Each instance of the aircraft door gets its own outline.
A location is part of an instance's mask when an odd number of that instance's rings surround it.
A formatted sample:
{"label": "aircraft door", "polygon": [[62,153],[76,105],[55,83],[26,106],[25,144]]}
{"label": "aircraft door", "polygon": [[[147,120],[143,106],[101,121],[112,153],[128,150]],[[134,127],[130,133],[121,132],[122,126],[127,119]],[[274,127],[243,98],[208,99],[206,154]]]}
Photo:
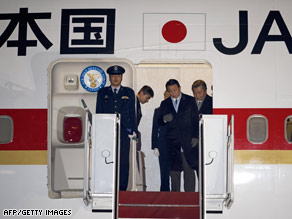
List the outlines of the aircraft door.
{"label": "aircraft door", "polygon": [[204,191],[206,203],[206,213],[223,213],[223,206],[230,208],[234,200],[233,185],[233,136],[233,115],[228,125],[227,123],[227,115],[202,115],[200,122],[200,146],[203,150],[203,156],[204,166],[203,170],[204,180]]}
{"label": "aircraft door", "polygon": [[133,87],[133,76],[135,69],[132,63],[125,59],[60,59],[52,62],[48,69],[48,79],[49,83],[48,88],[48,192],[50,198],[83,198],[84,172],[84,145],[87,139],[86,130],[86,112],[82,106],[81,99],[84,99],[90,111],[95,113],[97,90],[102,87],[110,85],[106,71],[111,65],[120,65],[127,71],[124,75],[122,84],[129,87]]}

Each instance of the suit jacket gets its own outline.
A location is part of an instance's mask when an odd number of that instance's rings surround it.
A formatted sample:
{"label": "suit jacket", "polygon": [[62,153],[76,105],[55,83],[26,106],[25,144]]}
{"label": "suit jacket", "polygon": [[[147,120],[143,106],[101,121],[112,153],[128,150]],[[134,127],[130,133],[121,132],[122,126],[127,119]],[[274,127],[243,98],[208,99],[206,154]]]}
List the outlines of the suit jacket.
{"label": "suit jacket", "polygon": [[137,121],[137,128],[139,125],[142,117],[141,104],[138,98],[136,96],[136,115],[137,119],[136,117]]}
{"label": "suit jacket", "polygon": [[136,143],[136,147],[137,151],[140,151],[142,146],[142,141],[141,136],[142,138],[140,131],[139,132],[138,127],[140,123],[142,116],[141,105],[139,100],[136,96],[136,120],[137,128],[136,135],[137,133],[138,142]]}
{"label": "suit jacket", "polygon": [[213,114],[213,101],[211,96],[207,95],[206,96],[199,111],[197,112],[200,114]]}
{"label": "suit jacket", "polygon": [[[178,112],[176,112],[173,106],[172,101],[170,97],[165,100],[161,102],[158,121],[160,125],[166,125],[167,128],[166,133],[167,145],[169,152],[169,159],[171,167],[171,170],[180,171],[182,167],[181,154],[181,148],[182,148],[187,161],[191,168],[195,169],[198,164],[198,155],[196,151],[191,144],[192,138],[198,138],[199,133],[198,114],[196,103],[194,98],[188,95],[182,93],[182,96],[178,108]],[[163,120],[163,116],[171,113],[173,116],[173,121],[165,123]]]}
{"label": "suit jacket", "polygon": [[110,86],[102,88],[98,91],[97,96],[96,109],[96,113],[119,113],[121,116],[121,128],[125,131],[126,129],[128,133],[132,133],[133,131],[137,132],[136,118],[135,113],[135,96],[134,91],[130,88],[121,86],[119,91],[117,95],[114,95],[111,86]]}
{"label": "suit jacket", "polygon": [[[172,137],[177,136],[175,137],[186,136],[192,138],[198,138],[199,133],[198,128],[198,112],[195,100],[194,98],[188,95],[182,93],[182,94],[177,113],[175,110],[172,103],[171,96],[165,100],[161,102],[159,115],[158,119],[159,125],[167,125],[167,136]],[[166,123],[163,121],[163,116],[167,114],[173,114],[173,121]]]}
{"label": "suit jacket", "polygon": [[156,108],[154,112],[153,118],[152,129],[152,136],[151,141],[152,139],[152,145],[151,149],[153,150],[156,148],[158,148],[160,152],[161,150],[165,151],[165,142],[166,126],[160,126],[158,122],[159,110],[159,108]]}

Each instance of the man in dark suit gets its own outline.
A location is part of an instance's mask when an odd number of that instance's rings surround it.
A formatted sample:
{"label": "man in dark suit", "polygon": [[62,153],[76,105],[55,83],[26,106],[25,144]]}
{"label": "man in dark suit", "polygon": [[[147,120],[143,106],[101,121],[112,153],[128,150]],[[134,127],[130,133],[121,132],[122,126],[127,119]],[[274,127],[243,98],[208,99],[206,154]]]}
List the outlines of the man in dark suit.
{"label": "man in dark suit", "polygon": [[138,127],[141,120],[142,117],[141,104],[143,104],[147,103],[150,99],[154,97],[154,92],[150,86],[146,85],[144,85],[139,91],[137,95],[136,94],[137,100],[137,107],[136,105],[137,111],[137,125]]}
{"label": "man in dark suit", "polygon": [[[152,150],[154,150],[154,155],[158,157],[159,161],[160,171],[160,180],[161,182],[160,187],[160,191],[170,191],[169,179],[169,175],[170,167],[168,157],[168,153],[165,135],[166,135],[166,126],[160,126],[158,122],[159,111],[159,107],[155,109],[153,117],[152,130]],[[164,93],[164,99],[166,99],[171,96],[170,95],[166,90]]]}
{"label": "man in dark suit", "polygon": [[[192,89],[194,97],[195,98],[198,111],[198,114],[213,114],[213,102],[212,97],[207,94],[207,87],[206,83],[202,80],[196,80],[192,85]],[[196,170],[198,177],[199,175],[199,170],[197,166]],[[196,148],[197,152],[195,153],[199,153],[198,148]]]}
{"label": "man in dark suit", "polygon": [[119,113],[121,116],[120,151],[120,190],[126,190],[128,185],[129,167],[129,159],[130,143],[130,139],[128,135],[133,134],[133,132],[137,132],[137,128],[135,114],[135,93],[131,88],[127,87],[121,86],[122,76],[125,70],[122,66],[114,65],[107,69],[111,86],[105,87],[99,90],[97,94],[96,113]]}
{"label": "man in dark suit", "polygon": [[[197,80],[193,83],[192,88],[192,90],[195,98],[198,111],[198,114],[213,114],[213,98],[208,95],[207,92],[207,86],[204,80]],[[198,177],[199,175],[199,167],[197,167],[196,170]],[[196,154],[199,154],[199,148],[196,148]]]}
{"label": "man in dark suit", "polygon": [[181,93],[181,88],[178,81],[174,79],[170,79],[166,84],[166,88],[171,97],[161,102],[158,121],[160,125],[166,125],[167,128],[166,133],[166,140],[168,149],[170,166],[170,174],[172,186],[172,191],[180,191],[180,179],[181,171],[184,171],[184,191],[195,191],[195,175],[194,171],[198,165],[198,155],[195,150],[198,146],[198,113],[195,100],[194,98],[188,95]]}
{"label": "man in dark suit", "polygon": [[207,87],[206,83],[202,80],[197,80],[193,83],[192,88],[192,90],[195,98],[198,109],[198,113],[201,114],[213,114],[213,102],[212,97],[207,94]]}
{"label": "man in dark suit", "polygon": [[[136,111],[137,127],[139,126],[142,116],[141,104],[143,104],[147,103],[150,99],[154,97],[154,92],[150,86],[144,85],[139,91],[137,95],[136,96]],[[141,142],[142,142],[141,138],[141,134],[139,130],[138,129],[137,135],[138,141],[136,145],[137,145],[137,151],[140,151],[141,149]]]}

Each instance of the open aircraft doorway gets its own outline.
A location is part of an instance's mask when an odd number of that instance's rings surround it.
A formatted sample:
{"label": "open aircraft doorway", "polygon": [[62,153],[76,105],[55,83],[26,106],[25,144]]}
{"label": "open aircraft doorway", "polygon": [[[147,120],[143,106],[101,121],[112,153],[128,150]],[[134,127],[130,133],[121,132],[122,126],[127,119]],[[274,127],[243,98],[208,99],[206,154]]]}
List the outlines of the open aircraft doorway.
{"label": "open aircraft doorway", "polygon": [[[164,98],[165,87],[166,83],[169,79],[176,79],[179,83],[181,87],[181,92],[188,95],[193,96],[192,85],[196,80],[202,80],[206,82],[208,95],[213,96],[213,73],[211,64],[203,60],[170,60],[164,61],[150,60],[146,60],[136,65],[136,75],[134,84],[137,91],[144,85],[148,85],[154,90],[154,95],[153,99],[150,99],[149,103],[142,105],[142,113],[143,115],[139,127],[138,127],[141,133],[142,143],[141,150],[145,153],[146,161],[147,191],[160,191],[160,173],[158,159],[153,154],[153,150],[151,150],[151,139],[152,125],[154,110],[159,107],[161,102]],[[180,191],[184,191],[183,184],[183,178],[182,180]],[[196,191],[198,191],[198,183],[196,183]],[[181,177],[183,177],[182,173]]]}
{"label": "open aircraft doorway", "polygon": [[[211,65],[205,61],[196,61],[174,60],[161,61],[155,60],[146,60],[136,65],[136,73],[134,79],[134,88],[137,92],[145,85],[150,86],[154,92],[154,97],[150,99],[148,103],[141,105],[142,111],[142,118],[138,128],[141,134],[141,148],[137,153],[137,157],[144,157],[139,155],[142,153],[145,155],[145,183],[142,179],[141,174],[136,174],[144,170],[141,167],[138,171],[133,168],[133,161],[131,164],[130,179],[134,177],[137,183],[137,187],[133,186],[130,181],[128,189],[133,192],[120,192],[120,205],[119,212],[121,217],[140,218],[203,218],[204,212],[200,207],[200,191],[198,177],[196,180],[196,190],[192,192],[184,192],[184,187],[183,172],[181,175],[181,192],[171,192],[171,185],[169,177],[169,187],[170,191],[165,191],[161,186],[161,177],[158,157],[154,155],[152,145],[152,131],[154,116],[154,112],[164,98],[165,87],[166,83],[169,79],[176,79],[180,84],[182,93],[193,96],[192,87],[193,82],[200,79],[205,81],[208,87],[207,91],[210,96],[212,95],[212,85],[213,81]],[[164,151],[160,151],[160,156],[168,157]],[[138,183],[142,182],[142,188]]]}

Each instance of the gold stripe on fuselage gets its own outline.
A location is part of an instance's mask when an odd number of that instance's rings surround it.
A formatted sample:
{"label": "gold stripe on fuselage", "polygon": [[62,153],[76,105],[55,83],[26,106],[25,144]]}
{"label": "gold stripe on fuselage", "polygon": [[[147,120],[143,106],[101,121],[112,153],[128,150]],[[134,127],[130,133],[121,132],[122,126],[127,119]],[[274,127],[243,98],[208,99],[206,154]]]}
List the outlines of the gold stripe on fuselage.
{"label": "gold stripe on fuselage", "polygon": [[[237,164],[292,164],[292,150],[234,150],[234,163]],[[35,150],[15,151],[17,150],[10,151],[6,150],[2,150],[0,153],[0,165],[47,165],[47,150]]]}
{"label": "gold stripe on fuselage", "polygon": [[234,153],[234,160],[235,164],[292,164],[292,150],[235,150]]}
{"label": "gold stripe on fuselage", "polygon": [[0,150],[0,165],[47,165],[47,150],[16,150],[10,151],[6,150],[2,150],[1,152]]}

